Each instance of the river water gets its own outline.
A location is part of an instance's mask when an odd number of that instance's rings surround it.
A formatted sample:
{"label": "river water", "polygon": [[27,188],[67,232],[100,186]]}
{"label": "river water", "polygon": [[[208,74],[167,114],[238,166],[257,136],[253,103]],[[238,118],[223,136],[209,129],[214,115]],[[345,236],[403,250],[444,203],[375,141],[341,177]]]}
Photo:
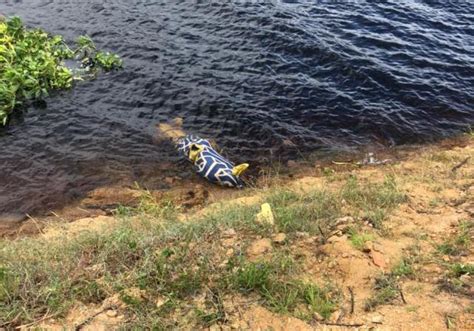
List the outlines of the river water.
{"label": "river water", "polygon": [[429,141],[458,133],[474,123],[474,6],[468,2],[391,1],[380,3],[357,2],[277,1],[229,1],[51,0],[1,0],[0,13],[7,16],[19,15],[29,27],[40,27],[54,34],[62,34],[70,43],[80,34],[90,34],[99,48],[116,52],[124,59],[124,70],[102,75],[94,81],[79,82],[72,90],[53,94],[42,106],[31,106],[23,116],[15,118],[9,127],[0,131],[0,211],[30,212],[52,208],[60,202],[72,201],[94,187],[122,181],[139,181],[160,188],[162,176],[178,172],[191,173],[188,167],[176,164],[177,158],[172,145],[155,141],[155,125],[181,116],[185,130],[215,139],[231,160],[264,163],[317,151],[349,150],[372,144],[388,146]]}

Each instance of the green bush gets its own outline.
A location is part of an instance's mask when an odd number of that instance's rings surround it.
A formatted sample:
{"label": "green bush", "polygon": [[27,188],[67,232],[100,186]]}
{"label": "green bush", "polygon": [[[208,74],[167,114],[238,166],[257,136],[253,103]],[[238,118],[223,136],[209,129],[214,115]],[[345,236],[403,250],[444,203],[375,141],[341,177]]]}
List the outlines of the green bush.
{"label": "green bush", "polygon": [[72,87],[73,79],[78,78],[64,63],[65,59],[77,59],[87,66],[95,71],[99,68],[108,71],[122,66],[122,62],[118,56],[106,52],[98,51],[90,38],[85,36],[78,38],[78,48],[74,50],[68,47],[61,36],[52,36],[40,29],[26,29],[19,17],[13,17],[6,20],[0,21],[0,124],[6,125],[10,114],[29,100],[45,97],[53,90],[66,89]]}

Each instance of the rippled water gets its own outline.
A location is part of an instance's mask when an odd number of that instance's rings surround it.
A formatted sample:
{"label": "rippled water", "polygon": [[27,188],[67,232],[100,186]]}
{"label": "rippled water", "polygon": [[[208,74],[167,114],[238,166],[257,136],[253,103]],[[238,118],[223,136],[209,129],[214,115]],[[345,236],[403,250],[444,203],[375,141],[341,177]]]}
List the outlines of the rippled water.
{"label": "rippled water", "polygon": [[[56,202],[76,198],[91,188],[123,179],[144,181],[159,188],[163,172],[168,173],[177,159],[170,145],[154,143],[153,137],[156,123],[182,116],[187,131],[214,138],[233,160],[258,162],[321,149],[346,149],[376,142],[388,145],[425,141],[459,132],[474,122],[474,8],[467,2],[431,3],[422,1],[374,3],[322,3],[314,1],[231,1],[48,0],[2,0],[0,4],[0,14],[21,16],[29,26],[41,27],[52,33],[61,34],[71,41],[80,34],[91,35],[99,47],[116,52],[124,58],[125,70],[100,76],[97,80],[80,83],[72,90],[56,94],[47,100],[47,108],[33,107],[0,135],[0,211],[12,210],[27,211],[51,208]],[[190,171],[185,167],[179,166],[178,171]]]}

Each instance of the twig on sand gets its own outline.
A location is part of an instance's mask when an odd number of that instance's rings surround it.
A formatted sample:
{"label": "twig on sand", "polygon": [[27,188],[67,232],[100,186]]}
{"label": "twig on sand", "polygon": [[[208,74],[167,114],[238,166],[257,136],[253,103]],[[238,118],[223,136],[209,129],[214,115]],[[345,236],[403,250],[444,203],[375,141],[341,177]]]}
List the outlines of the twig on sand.
{"label": "twig on sand", "polygon": [[83,320],[79,323],[75,325],[74,330],[77,331],[81,330],[84,326],[90,323],[94,318],[108,310],[117,308],[117,306],[112,304],[113,305],[107,304],[109,305],[105,305],[105,306]]}
{"label": "twig on sand", "polygon": [[321,226],[318,225],[318,229],[322,237],[322,243],[325,244],[326,244],[327,240],[326,236],[321,227]]}
{"label": "twig on sand", "polygon": [[460,168],[465,165],[469,161],[470,157],[465,158],[463,161],[462,161],[456,165],[450,170],[453,172],[455,172]]}
{"label": "twig on sand", "polygon": [[49,310],[48,310],[45,315],[41,318],[37,320],[27,324],[21,325],[15,328],[16,329],[21,329],[28,328],[43,321],[51,318],[59,314],[57,313],[53,314],[49,314]]}
{"label": "twig on sand", "polygon": [[352,287],[348,287],[348,288],[350,295],[351,305],[350,314],[352,315],[354,313],[355,303],[355,299],[353,289]]}
{"label": "twig on sand", "polygon": [[401,287],[398,287],[398,288],[400,295],[401,298],[403,303],[406,304],[407,304],[407,301],[405,299],[404,294]]}
{"label": "twig on sand", "polygon": [[363,323],[356,323],[352,324],[346,323],[341,323],[323,322],[317,322],[320,324],[332,326],[336,326],[351,327],[360,327],[364,325]]}

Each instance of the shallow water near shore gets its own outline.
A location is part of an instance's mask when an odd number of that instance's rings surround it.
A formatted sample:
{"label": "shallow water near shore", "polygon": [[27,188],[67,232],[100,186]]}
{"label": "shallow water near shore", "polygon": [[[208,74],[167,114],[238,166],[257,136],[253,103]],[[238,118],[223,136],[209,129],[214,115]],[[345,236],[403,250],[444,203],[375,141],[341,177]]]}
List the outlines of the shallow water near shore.
{"label": "shallow water near shore", "polygon": [[315,151],[346,151],[373,144],[388,146],[424,142],[458,133],[474,123],[474,46],[472,41],[474,12],[469,3],[431,4],[419,1],[377,4],[314,4],[307,1],[223,1],[99,1],[95,0],[65,1],[26,0],[0,2],[0,14],[21,16],[29,27],[42,27],[53,34],[63,34],[70,42],[83,33],[90,35],[100,48],[116,52],[124,59],[124,70],[102,75],[94,81],[80,82],[71,90],[55,94],[46,100],[47,106],[33,105],[22,117],[14,118],[10,126],[1,132],[0,212],[25,212],[44,211],[82,196],[85,192],[105,184],[137,181],[153,188],[161,187],[163,177],[177,173],[192,176],[188,166],[179,163],[172,145],[155,141],[155,124],[182,117],[184,130],[215,139],[228,157],[237,162],[265,163],[299,157]]}

